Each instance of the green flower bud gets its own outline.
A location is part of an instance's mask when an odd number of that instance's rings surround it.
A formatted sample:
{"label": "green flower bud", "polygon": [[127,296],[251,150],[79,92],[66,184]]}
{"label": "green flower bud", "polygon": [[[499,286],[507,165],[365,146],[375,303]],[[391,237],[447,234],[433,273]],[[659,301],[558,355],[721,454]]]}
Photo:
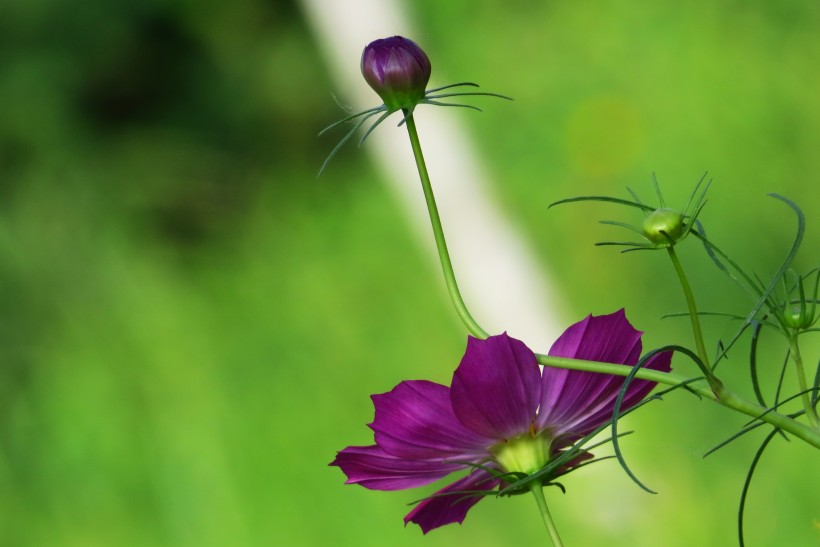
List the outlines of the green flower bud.
{"label": "green flower bud", "polygon": [[806,310],[799,307],[794,307],[790,310],[787,310],[783,317],[785,324],[792,329],[805,329],[810,327],[814,323],[813,318]]}
{"label": "green flower bud", "polygon": [[651,242],[659,246],[667,246],[674,245],[680,239],[684,233],[684,218],[682,214],[671,209],[665,208],[654,210],[644,221],[642,227],[643,235]]}
{"label": "green flower bud", "polygon": [[803,330],[811,328],[818,321],[817,309],[818,311],[818,291],[820,291],[820,270],[814,270],[813,274],[815,278],[813,294],[810,292],[806,293],[804,282],[812,276],[812,274],[802,277],[789,270],[786,274],[792,274],[796,278],[795,289],[797,296],[793,298],[788,298],[783,306],[783,310],[782,319],[786,326],[795,330]]}

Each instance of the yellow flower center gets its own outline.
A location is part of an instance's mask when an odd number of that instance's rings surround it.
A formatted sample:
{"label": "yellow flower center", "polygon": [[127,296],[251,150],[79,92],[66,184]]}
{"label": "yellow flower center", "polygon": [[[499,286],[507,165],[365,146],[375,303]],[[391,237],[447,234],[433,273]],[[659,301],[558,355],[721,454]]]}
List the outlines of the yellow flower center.
{"label": "yellow flower center", "polygon": [[543,468],[549,460],[550,447],[552,439],[544,431],[537,433],[532,428],[529,432],[510,439],[506,439],[490,448],[492,454],[505,472],[518,472],[529,475]]}

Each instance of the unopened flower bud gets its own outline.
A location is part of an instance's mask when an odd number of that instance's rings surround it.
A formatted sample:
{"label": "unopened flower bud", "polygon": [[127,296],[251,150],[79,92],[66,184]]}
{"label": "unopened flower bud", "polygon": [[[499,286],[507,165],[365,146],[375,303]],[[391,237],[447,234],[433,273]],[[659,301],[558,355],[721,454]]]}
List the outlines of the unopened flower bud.
{"label": "unopened flower bud", "polygon": [[666,246],[672,245],[680,239],[684,232],[684,228],[683,215],[676,211],[666,208],[654,210],[645,220],[642,227],[643,234],[648,240],[657,245]]}
{"label": "unopened flower bud", "polygon": [[795,306],[784,314],[784,320],[787,326],[794,329],[807,329],[812,326],[816,319],[804,308]]}
{"label": "unopened flower bud", "polygon": [[415,106],[424,99],[426,86],[431,75],[431,64],[426,54],[415,42],[400,36],[395,36],[388,38],[375,40],[365,47],[361,61],[361,71],[366,81],[381,98],[390,111],[405,109],[412,111]]}

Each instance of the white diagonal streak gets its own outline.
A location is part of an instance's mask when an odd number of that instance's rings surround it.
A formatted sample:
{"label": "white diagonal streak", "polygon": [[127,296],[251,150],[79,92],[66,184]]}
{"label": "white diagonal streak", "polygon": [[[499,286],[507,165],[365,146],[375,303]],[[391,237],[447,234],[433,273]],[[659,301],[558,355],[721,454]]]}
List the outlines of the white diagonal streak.
{"label": "white diagonal streak", "polygon": [[[538,264],[531,249],[490,196],[490,185],[482,173],[481,162],[458,118],[464,114],[453,109],[420,106],[414,113],[456,274],[465,302],[478,323],[492,335],[506,330],[513,336],[522,339],[537,351],[545,351],[560,332],[556,320],[561,306],[547,290],[547,277]],[[366,84],[359,71],[360,56],[365,45],[375,39],[399,34],[413,39],[422,45],[397,0],[302,0],[306,14],[334,77],[345,97],[358,111],[378,104],[380,100]],[[363,147],[371,153],[392,189],[397,193],[432,260],[438,261],[424,200],[406,131],[395,127],[400,118],[397,113],[378,128]],[[426,51],[433,61],[435,86],[453,83],[436,77],[434,52]],[[516,104],[499,104],[492,107],[511,108]],[[332,176],[332,165],[323,176]],[[336,143],[327,142],[328,150]]]}

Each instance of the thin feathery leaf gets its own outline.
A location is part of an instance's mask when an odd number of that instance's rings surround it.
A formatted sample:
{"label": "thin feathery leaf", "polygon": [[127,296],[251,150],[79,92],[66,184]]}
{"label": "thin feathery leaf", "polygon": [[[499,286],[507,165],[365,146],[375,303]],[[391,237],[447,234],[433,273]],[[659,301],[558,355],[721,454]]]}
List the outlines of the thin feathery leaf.
{"label": "thin feathery leaf", "polygon": [[[689,349],[682,346],[674,345],[669,345],[660,349],[670,349],[687,356],[700,370],[709,384],[713,387],[722,384],[714,375],[706,364],[701,360],[699,356]],[[655,350],[646,355],[650,355],[659,352]]]}
{"label": "thin feathery leaf", "polygon": [[[638,196],[636,192],[634,192],[632,188],[627,186],[626,189],[630,195],[631,195],[634,200],[634,202],[640,205],[643,205],[643,203]],[[646,210],[644,211],[647,213],[650,211]],[[650,208],[651,211],[654,208]]]}
{"label": "thin feathery leaf", "polygon": [[450,84],[443,86],[426,90],[424,95],[437,92],[446,89],[465,86],[479,88],[480,86],[479,84],[472,82],[460,82],[458,83]]}
{"label": "thin feathery leaf", "polygon": [[[815,388],[807,388],[807,389],[792,395],[772,406],[768,408],[762,413],[748,421],[744,426],[744,427],[755,423],[760,420],[762,425],[761,419],[768,414],[775,411],[780,407],[803,396],[803,395],[812,393]],[[805,414],[805,409],[803,409],[786,415],[791,418]]]}
{"label": "thin feathery leaf", "polygon": [[563,494],[566,494],[566,489],[564,485],[562,483],[558,482],[550,482],[545,484],[545,486],[554,486],[560,489]]}
{"label": "thin feathery leaf", "polygon": [[595,201],[615,203],[637,208],[649,212],[654,211],[654,208],[637,202],[634,202],[623,199],[604,196],[578,196],[580,197],[567,198],[551,203],[548,208],[558,205],[568,203],[584,201]]}
{"label": "thin feathery leaf", "polygon": [[[707,195],[712,183],[712,179],[709,180],[703,189],[697,201],[694,205],[694,210],[699,211],[706,204],[708,200],[706,198]],[[699,212],[692,214],[693,218],[699,216]]]}
{"label": "thin feathery leaf", "polygon": [[697,219],[708,201],[708,199],[699,204],[692,215],[689,216],[689,222],[685,223],[684,231],[681,237],[689,234],[694,226]]}
{"label": "thin feathery leaf", "polygon": [[397,125],[397,127],[401,127],[403,125],[411,118],[413,114],[413,110],[409,110],[403,110],[404,115]]}
{"label": "thin feathery leaf", "polygon": [[371,117],[377,114],[379,111],[375,111],[368,114],[361,119],[357,123],[337,144],[330,153],[323,163],[316,177],[320,176],[328,164],[335,156],[341,148],[362,125]]}
{"label": "thin feathery leaf", "polygon": [[749,359],[750,367],[750,373],[755,396],[759,404],[765,408],[768,406],[766,403],[761,390],[757,370],[757,352],[760,333],[763,325],[757,321],[753,321],[752,339],[750,345],[750,355]]}
{"label": "thin feathery leaf", "polygon": [[478,463],[456,460],[449,461],[448,459],[448,463],[460,464],[482,470],[492,475],[494,478],[506,480],[513,479],[519,479],[527,476],[523,473],[517,472],[504,472],[499,469]]}
{"label": "thin feathery leaf", "polygon": [[652,397],[660,397],[671,391],[682,388],[702,401],[703,398],[701,394],[693,390],[689,385],[690,384],[699,381],[705,381],[706,377],[698,377],[692,378],[674,385],[669,388],[655,393]]}
{"label": "thin feathery leaf", "polygon": [[[612,437],[608,437],[607,439],[597,442],[589,446],[584,446],[584,451],[589,452],[599,447],[612,442]],[[634,433],[634,431],[628,431],[620,433],[618,437],[623,438]]]}
{"label": "thin feathery leaf", "polygon": [[[767,195],[783,202],[791,208],[797,217],[798,226],[796,236],[789,252],[770,283],[766,287],[741,328],[727,345],[727,351],[737,341],[745,329],[757,315],[760,310],[769,300],[770,296],[777,284],[779,280],[790,266],[800,247],[805,231],[805,217],[801,209],[791,200],[781,195],[772,193]],[[717,367],[723,355],[722,353],[715,362],[713,369]]]}
{"label": "thin feathery leaf", "polygon": [[[573,470],[577,470],[584,467],[604,461],[617,458],[615,455],[606,455],[608,456],[597,457],[591,460],[586,461],[574,467]],[[554,484],[559,484],[558,482]]]}
{"label": "thin feathery leaf", "polygon": [[620,246],[639,247],[643,247],[650,248],[654,249],[654,246],[645,243],[631,242],[623,242],[605,241],[603,242],[597,242],[593,245],[598,246]]}
{"label": "thin feathery leaf", "polygon": [[753,278],[756,282],[755,287],[759,292],[759,294],[762,294],[765,290],[765,284],[758,274],[754,272],[753,277]]}
{"label": "thin feathery leaf", "polygon": [[[683,210],[684,212],[688,211],[690,206],[698,193],[698,191],[706,177],[708,173],[707,170],[701,177],[691,193]],[[698,202],[705,194],[705,190],[704,193],[699,197]]]}
{"label": "thin feathery leaf", "polygon": [[776,388],[774,400],[774,408],[780,405],[780,396],[782,389],[785,377],[786,371],[789,363],[791,352],[790,348],[785,350],[785,355],[781,369],[780,374]]}
{"label": "thin feathery leaf", "polygon": [[[719,355],[724,352],[725,348],[725,346],[722,340],[723,339],[718,339],[716,346],[716,352],[715,356]],[[728,358],[728,354],[726,354],[727,356],[727,360]]]}
{"label": "thin feathery leaf", "polygon": [[381,124],[386,118],[390,116],[393,112],[386,112],[376,120],[367,130],[363,135],[359,141],[357,146],[360,147],[377,126]]}
{"label": "thin feathery leaf", "polygon": [[422,101],[421,100],[420,104],[427,104],[437,106],[456,107],[460,107],[472,109],[480,112],[484,112],[481,108],[471,105],[456,103],[447,103],[426,99]]}
{"label": "thin feathery leaf", "polygon": [[[682,387],[691,392],[688,384],[702,379],[700,378],[693,378],[670,387],[657,393],[634,406],[624,413],[620,413],[620,409],[628,387],[640,368],[652,357],[664,351],[677,351],[682,352],[691,358],[700,361],[695,354],[683,347],[674,345],[669,345],[649,352],[640,359],[627,375],[616,399],[613,411],[613,417],[611,421],[613,448],[620,464],[634,482],[649,493],[656,493],[639,481],[626,463],[618,443],[617,423],[620,418],[652,400],[660,400],[663,395]],[[704,368],[702,362],[699,365]]]}
{"label": "thin feathery leaf", "polygon": [[[615,403],[613,410],[613,416],[611,421],[613,450],[614,449],[619,462],[625,471],[635,483],[643,489],[650,493],[656,493],[643,484],[634,474],[626,463],[618,443],[617,422],[625,413],[619,412],[629,385],[632,381],[640,368],[651,358],[660,353],[667,351],[675,351],[683,353],[695,361],[708,377],[708,369],[693,352],[680,346],[674,345],[669,345],[651,351],[642,357],[632,368],[626,377],[617,397]],[[657,394],[657,398],[664,394],[697,380],[693,379],[673,386]],[[631,408],[627,413],[635,410],[649,399],[645,400]]]}
{"label": "thin feathery leaf", "polygon": [[[740,315],[722,312],[699,311],[697,314],[699,316],[707,316],[726,317],[732,319],[741,320],[746,317]],[[686,317],[690,317],[690,312],[673,312],[675,313],[666,314],[660,317],[662,319],[671,318]]]}
{"label": "thin feathery leaf", "polygon": [[661,352],[659,350],[650,352],[639,360],[631,369],[629,373],[624,380],[615,402],[611,423],[612,433],[611,437],[612,441],[613,449],[620,465],[630,478],[641,488],[647,492],[653,494],[658,493],[651,489],[638,479],[627,464],[619,445],[618,438],[617,426],[620,416],[620,409],[628,387],[638,370],[647,362],[649,358]]}
{"label": "thin feathery leaf", "polygon": [[650,245],[641,245],[643,246],[638,246],[630,248],[620,251],[621,255],[629,252],[642,251],[647,251],[656,250],[658,249],[654,246]]}
{"label": "thin feathery leaf", "polygon": [[642,236],[643,238],[643,231],[639,228],[635,226],[623,222],[606,220],[599,221],[600,224],[617,226],[620,227],[625,228],[634,232]]}
{"label": "thin feathery leaf", "polygon": [[708,199],[706,198],[709,187],[711,186],[712,180],[710,179],[703,191],[699,199],[695,204],[693,212],[691,214],[687,213],[692,219],[698,219],[703,209],[708,202]]}
{"label": "thin feathery leaf", "polygon": [[326,127],[319,132],[317,136],[321,136],[328,131],[344,123],[352,120],[360,116],[371,114],[387,109],[385,105],[381,105],[364,111],[362,111],[347,117],[332,124]]}
{"label": "thin feathery leaf", "polygon": [[761,421],[746,426],[742,429],[728,438],[714,446],[703,454],[704,459],[746,434],[756,429],[761,426],[766,424],[766,422]]}
{"label": "thin feathery leaf", "polygon": [[[697,230],[693,229],[689,230],[702,242],[707,253],[718,268],[734,282],[745,291],[749,293],[753,300],[758,298],[760,294],[755,288],[755,284],[751,277],[735,262],[709,240],[702,224],[698,219],[693,223],[697,226]],[[718,257],[718,255],[728,262],[729,265],[742,277],[746,284],[742,282],[735,275]]]}
{"label": "thin feathery leaf", "polygon": [[767,327],[771,329],[776,333],[786,339],[789,337],[783,330],[782,324],[775,323],[767,319],[768,315],[764,315],[760,320],[763,326]]}
{"label": "thin feathery leaf", "polygon": [[[800,288],[800,295],[803,296],[802,292],[802,283],[799,283],[799,278],[793,269],[789,269],[784,275],[781,279],[783,291],[783,300],[784,306],[791,303],[790,294],[794,287],[790,288],[789,283],[788,276],[797,277],[797,281]],[[783,311],[787,312],[790,310],[785,310]],[[802,304],[802,299],[800,301]]]}
{"label": "thin feathery leaf", "polygon": [[335,103],[340,109],[349,114],[353,112],[353,107],[349,105],[342,103],[335,93],[329,92]]}
{"label": "thin feathery leaf", "polygon": [[778,194],[770,193],[769,196],[784,202],[794,211],[797,217],[798,224],[796,236],[789,253],[767,287],[765,291],[767,298],[774,290],[779,280],[783,277],[790,268],[800,246],[805,232],[805,217],[802,211],[794,202],[787,198]]}
{"label": "thin feathery leaf", "polygon": [[[703,458],[705,458],[734,441],[764,425],[771,425],[766,422],[756,418],[745,424],[743,428],[737,432],[704,453]],[[805,411],[799,411],[787,415],[788,417],[793,419],[805,414]],[[778,433],[788,442],[788,438],[782,430]],[[770,409],[760,415],[762,417],[774,409]],[[794,399],[795,397],[790,397],[789,401]],[[798,395],[797,397],[803,396],[802,395]]]}
{"label": "thin feathery leaf", "polygon": [[[733,337],[721,350],[715,357],[711,370],[714,371],[720,362],[727,357],[729,351],[739,339],[747,329],[751,326],[751,321],[755,318],[753,317],[747,316],[742,319],[742,323]],[[778,333],[780,328],[776,327],[774,328],[778,328]]]}
{"label": "thin feathery leaf", "polygon": [[515,99],[501,94],[489,92],[456,92],[454,93],[449,93],[433,95],[429,94],[425,96],[425,101],[431,99],[437,99],[449,97],[464,96],[487,96],[499,98],[512,101]]}
{"label": "thin feathery leaf", "polygon": [[744,539],[743,524],[745,506],[748,492],[754,472],[758,463],[767,447],[780,429],[775,428],[771,433],[769,433],[757,451],[752,461],[744,483],[741,495],[738,512],[738,538],[740,547],[745,547]]}
{"label": "thin feathery leaf", "polygon": [[[708,255],[717,267],[735,282],[739,284],[742,288],[747,289],[740,281],[723,263],[718,256],[718,250],[707,237],[705,229],[699,220],[696,220],[692,223],[697,226],[697,230],[692,229],[692,233],[699,239],[700,239]],[[719,253],[725,257],[723,253]]]}
{"label": "thin feathery leaf", "polygon": [[660,188],[655,172],[652,172],[652,178],[653,186],[658,197],[661,209],[666,207],[665,201],[661,192]]}
{"label": "thin feathery leaf", "polygon": [[[809,317],[816,317],[815,313],[816,314],[818,302],[818,296],[820,293],[820,268],[816,269],[817,275],[816,274],[815,284],[811,301],[811,307],[809,311]],[[808,278],[811,274],[811,272],[805,276]]]}
{"label": "thin feathery leaf", "polygon": [[[781,309],[774,292],[777,288],[776,284],[772,289],[772,291],[766,295],[764,300],[765,306],[768,311],[777,321],[785,329],[783,310]],[[756,274],[755,278],[759,281],[762,288],[761,291],[761,295],[765,294],[766,287]]]}

